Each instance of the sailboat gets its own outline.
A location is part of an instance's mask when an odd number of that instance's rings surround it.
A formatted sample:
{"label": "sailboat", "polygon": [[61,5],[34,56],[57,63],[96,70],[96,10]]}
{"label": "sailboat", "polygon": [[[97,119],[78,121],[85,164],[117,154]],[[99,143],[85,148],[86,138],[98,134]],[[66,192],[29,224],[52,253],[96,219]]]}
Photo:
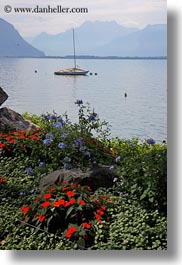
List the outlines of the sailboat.
{"label": "sailboat", "polygon": [[82,69],[77,67],[76,62],[75,46],[75,39],[74,28],[73,30],[73,43],[74,59],[74,67],[72,68],[57,70],[59,71],[54,72],[55,75],[74,75],[72,76],[79,75],[85,75],[90,71]]}

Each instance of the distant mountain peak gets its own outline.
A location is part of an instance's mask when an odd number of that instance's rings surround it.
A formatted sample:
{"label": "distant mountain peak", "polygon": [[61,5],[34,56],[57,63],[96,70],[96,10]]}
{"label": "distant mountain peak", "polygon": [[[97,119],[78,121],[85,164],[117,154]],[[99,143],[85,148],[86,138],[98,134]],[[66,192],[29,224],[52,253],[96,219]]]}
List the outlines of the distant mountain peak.
{"label": "distant mountain peak", "polygon": [[43,57],[44,53],[39,50],[35,48],[24,40],[18,32],[14,27],[13,25],[1,18],[0,19],[0,34],[1,38],[0,45],[0,57]]}

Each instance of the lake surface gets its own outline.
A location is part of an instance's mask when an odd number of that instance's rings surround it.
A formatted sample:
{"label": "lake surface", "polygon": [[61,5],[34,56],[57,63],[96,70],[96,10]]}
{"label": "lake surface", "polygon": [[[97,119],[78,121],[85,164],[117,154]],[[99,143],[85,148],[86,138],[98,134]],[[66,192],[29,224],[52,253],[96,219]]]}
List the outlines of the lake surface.
{"label": "lake surface", "polygon": [[[85,102],[89,102],[98,114],[100,118],[109,122],[112,127],[111,134],[112,137],[130,138],[139,137],[143,139],[151,137],[158,141],[166,140],[167,136],[167,60],[78,60],[77,64],[82,68],[85,68],[98,75],[79,76],[75,77],[71,76],[55,76],[53,71],[73,66],[72,60],[54,59],[0,58],[0,85],[8,94],[10,98],[2,105],[8,107],[20,113],[28,112],[38,114],[56,111],[59,115],[66,111],[71,120],[75,121],[77,118],[77,107],[74,103],[76,99],[81,99]],[[127,98],[123,97],[126,91]]]}

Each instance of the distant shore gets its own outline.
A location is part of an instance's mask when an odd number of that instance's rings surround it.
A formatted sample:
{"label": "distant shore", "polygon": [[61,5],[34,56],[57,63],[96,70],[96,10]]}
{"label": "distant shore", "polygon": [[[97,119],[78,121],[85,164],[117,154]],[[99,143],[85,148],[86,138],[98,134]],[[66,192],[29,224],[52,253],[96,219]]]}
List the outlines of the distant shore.
{"label": "distant shore", "polygon": [[[79,55],[81,56],[76,56],[77,59],[96,59],[100,60],[104,59],[115,60],[167,60],[167,56],[154,56],[144,57],[136,56],[132,57],[128,56],[123,57],[117,56],[95,56],[83,55]],[[6,56],[0,57],[1,58],[31,58],[48,59],[73,59],[73,57],[72,55],[69,55],[65,56],[44,56],[40,57],[28,56]]]}

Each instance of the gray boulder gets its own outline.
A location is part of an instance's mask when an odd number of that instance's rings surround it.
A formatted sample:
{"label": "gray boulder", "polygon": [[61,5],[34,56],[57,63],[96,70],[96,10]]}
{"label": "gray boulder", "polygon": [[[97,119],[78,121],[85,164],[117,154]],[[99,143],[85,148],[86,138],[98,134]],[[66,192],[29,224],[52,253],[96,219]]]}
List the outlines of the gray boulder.
{"label": "gray boulder", "polygon": [[0,106],[7,100],[8,96],[4,90],[0,87]]}
{"label": "gray boulder", "polygon": [[24,129],[27,130],[31,130],[37,128],[37,126],[29,121],[25,119],[18,113],[12,110],[5,107],[0,109],[0,131],[2,131],[6,129],[6,128],[10,128],[16,130],[20,130]]}
{"label": "gray boulder", "polygon": [[97,165],[94,166],[89,168],[84,172],[80,169],[65,170],[63,169],[57,170],[43,177],[40,182],[39,188],[41,192],[45,192],[49,187],[58,183],[59,182],[64,182],[75,183],[79,184],[83,186],[88,186],[94,191],[98,189],[100,187],[108,188],[113,186],[114,182],[114,178],[118,178],[118,177],[112,170],[111,171],[109,166]]}

